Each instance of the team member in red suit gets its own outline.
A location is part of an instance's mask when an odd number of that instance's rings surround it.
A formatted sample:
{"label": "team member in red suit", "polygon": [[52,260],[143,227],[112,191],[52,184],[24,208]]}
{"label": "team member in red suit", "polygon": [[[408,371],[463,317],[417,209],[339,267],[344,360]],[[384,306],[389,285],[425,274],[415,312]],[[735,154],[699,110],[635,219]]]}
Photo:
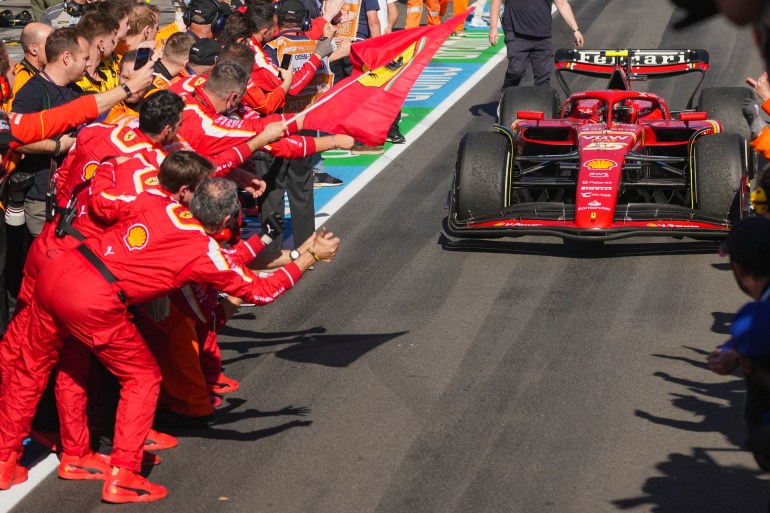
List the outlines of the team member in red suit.
{"label": "team member in red suit", "polygon": [[[241,111],[241,102],[248,78],[245,70],[236,63],[224,61],[215,66],[208,78],[196,77],[184,81],[178,86],[172,86],[171,90],[181,94],[186,104],[179,134],[192,149],[213,161],[218,176],[224,175],[242,163],[256,150],[260,149],[252,139],[255,133],[261,132],[266,124],[284,119],[280,116],[261,118]],[[308,156],[316,152],[337,148],[350,149],[354,140],[346,135],[339,135],[319,137],[289,136],[302,128],[301,120],[289,124],[283,138],[264,147],[265,151],[278,157],[293,158]],[[214,157],[225,148],[235,148],[241,158],[229,161]],[[232,112],[233,118],[227,115]]]}
{"label": "team member in red suit", "polygon": [[[35,405],[40,396],[64,335],[69,333],[87,346],[120,381],[122,388],[115,439],[115,448],[111,457],[112,471],[103,488],[102,499],[108,502],[143,502],[161,499],[168,494],[164,487],[150,483],[138,474],[144,440],[151,425],[160,381],[158,368],[145,343],[129,319],[127,305],[147,302],[189,282],[208,283],[227,293],[258,304],[270,303],[291,287],[316,262],[334,258],[340,240],[327,233],[312,237],[304,253],[293,262],[266,277],[257,276],[247,269],[233,265],[209,235],[220,231],[239,207],[235,185],[225,178],[206,179],[197,189],[188,210],[164,192],[147,192],[125,203],[115,202],[111,212],[102,213],[106,218],[123,219],[97,240],[93,239],[53,261],[42,274],[29,307],[39,321],[34,326],[24,348],[27,358],[2,383],[0,401],[0,488],[7,488],[26,479],[26,470],[17,465],[21,442],[29,428]],[[80,301],[70,301],[68,297],[78,297]]]}

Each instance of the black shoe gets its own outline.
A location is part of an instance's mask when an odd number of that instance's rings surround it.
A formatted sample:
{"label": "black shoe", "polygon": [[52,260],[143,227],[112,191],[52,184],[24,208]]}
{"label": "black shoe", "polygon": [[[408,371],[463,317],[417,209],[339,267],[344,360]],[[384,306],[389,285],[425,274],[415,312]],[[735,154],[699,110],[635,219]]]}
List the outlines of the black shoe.
{"label": "black shoe", "polygon": [[404,144],[406,141],[405,137],[403,136],[398,128],[389,130],[389,131],[385,140],[394,144]]}
{"label": "black shoe", "polygon": [[344,181],[326,173],[316,173],[314,176],[314,188],[329,187],[333,187],[342,185]]}

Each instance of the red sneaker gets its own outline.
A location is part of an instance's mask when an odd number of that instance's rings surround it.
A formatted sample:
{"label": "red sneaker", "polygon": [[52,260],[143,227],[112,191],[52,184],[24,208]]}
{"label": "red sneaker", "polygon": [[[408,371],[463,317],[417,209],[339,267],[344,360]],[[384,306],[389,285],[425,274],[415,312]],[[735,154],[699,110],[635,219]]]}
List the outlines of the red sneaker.
{"label": "red sneaker", "polygon": [[212,382],[207,383],[210,393],[219,395],[233,392],[239,389],[239,382],[233,379],[226,377],[224,374],[220,373],[215,382],[211,383]]}
{"label": "red sneaker", "polygon": [[109,456],[104,454],[93,452],[87,454],[79,457],[62,453],[61,460],[58,471],[58,476],[63,479],[72,480],[105,480],[110,473],[111,469]]}
{"label": "red sneaker", "polygon": [[173,448],[177,446],[178,442],[176,438],[170,435],[159,432],[151,428],[146,438],[144,447],[145,451],[156,450],[163,450]]}
{"label": "red sneaker", "polygon": [[119,503],[150,502],[159,500],[167,497],[168,493],[165,487],[157,484],[151,483],[140,475],[129,470],[121,468],[115,467],[110,474],[104,484],[102,492],[102,501],[110,503]]}
{"label": "red sneaker", "polygon": [[26,468],[18,464],[18,455],[15,451],[10,453],[10,454],[6,462],[0,462],[0,490],[6,490],[16,484],[26,481],[28,477],[28,472]]}
{"label": "red sneaker", "polygon": [[212,405],[213,408],[217,408],[223,404],[223,398],[215,394],[210,393],[210,397]]}

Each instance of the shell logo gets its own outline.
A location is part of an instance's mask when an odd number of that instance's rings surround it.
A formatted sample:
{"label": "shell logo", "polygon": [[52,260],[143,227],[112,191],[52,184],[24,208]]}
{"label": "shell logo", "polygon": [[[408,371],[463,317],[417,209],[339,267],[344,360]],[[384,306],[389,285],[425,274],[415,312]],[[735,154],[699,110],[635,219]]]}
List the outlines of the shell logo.
{"label": "shell logo", "polygon": [[157,177],[153,176],[153,177],[148,178],[144,181],[145,185],[150,186],[155,186],[159,185],[159,181]]}
{"label": "shell logo", "polygon": [[94,162],[90,162],[92,163],[89,163],[85,166],[83,176],[84,176],[84,180],[88,180],[92,178],[94,175],[98,167],[98,164]]}
{"label": "shell logo", "polygon": [[124,136],[123,140],[125,141],[123,142],[128,142],[136,138],[136,134],[133,130],[129,130]]}
{"label": "shell logo", "polygon": [[124,238],[127,247],[130,251],[143,249],[147,244],[149,240],[149,233],[146,227],[141,224],[136,224],[131,226],[130,226]]}
{"label": "shell logo", "polygon": [[587,161],[584,165],[588,168],[594,170],[607,170],[612,169],[618,165],[615,161],[608,159],[594,159]]}

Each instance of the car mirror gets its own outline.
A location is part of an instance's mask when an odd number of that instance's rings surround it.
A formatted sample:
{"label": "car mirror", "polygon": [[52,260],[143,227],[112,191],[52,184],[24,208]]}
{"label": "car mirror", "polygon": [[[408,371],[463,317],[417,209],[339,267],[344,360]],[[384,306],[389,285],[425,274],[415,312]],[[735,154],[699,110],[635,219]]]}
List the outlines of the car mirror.
{"label": "car mirror", "polygon": [[679,115],[679,120],[684,121],[701,121],[707,119],[707,112],[681,112]]}
{"label": "car mirror", "polygon": [[526,111],[517,111],[517,119],[532,120],[544,120],[544,112]]}

